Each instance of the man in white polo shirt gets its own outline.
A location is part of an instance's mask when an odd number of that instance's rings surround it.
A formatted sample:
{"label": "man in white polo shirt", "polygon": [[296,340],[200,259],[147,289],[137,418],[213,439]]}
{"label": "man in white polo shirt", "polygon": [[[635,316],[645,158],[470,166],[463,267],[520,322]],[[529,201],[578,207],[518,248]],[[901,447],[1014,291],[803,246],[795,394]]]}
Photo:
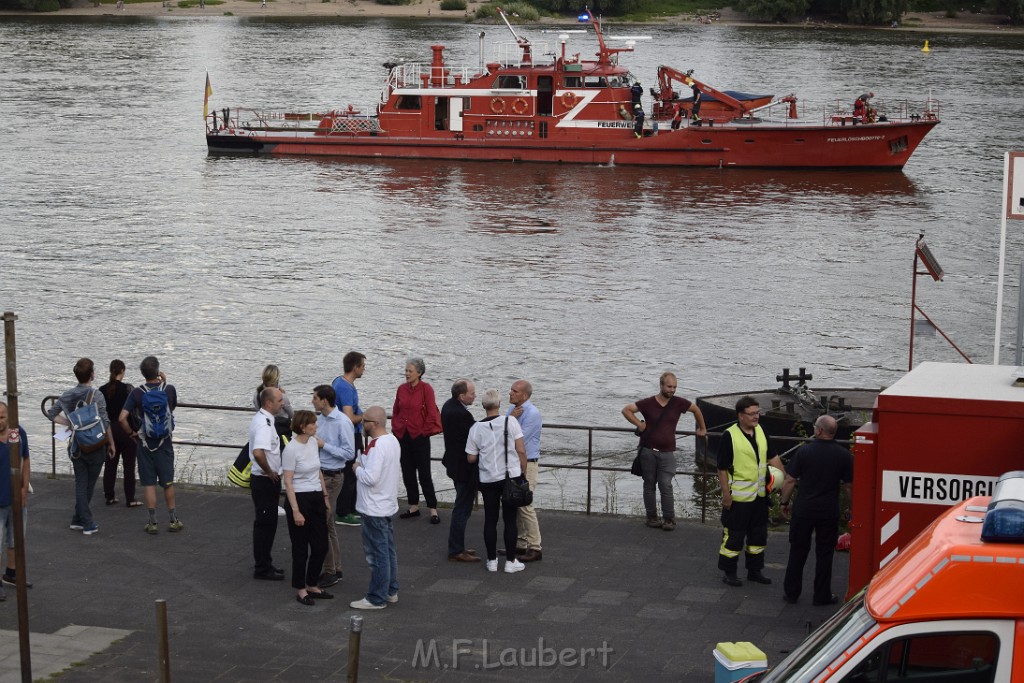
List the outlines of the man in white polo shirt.
{"label": "man in white polo shirt", "polygon": [[371,570],[370,587],[365,597],[349,604],[354,609],[383,609],[387,604],[398,602],[397,555],[394,539],[392,516],[398,512],[398,484],[400,476],[401,449],[397,438],[386,431],[386,413],[381,406],[373,406],[364,413],[362,423],[370,440],[363,454],[357,457],[354,467],[357,484],[356,510],[361,514],[361,528],[364,553]]}
{"label": "man in white polo shirt", "polygon": [[250,458],[252,462],[250,488],[255,510],[253,530],[254,579],[279,581],[284,579],[284,571],[273,566],[271,555],[278,522],[278,506],[281,487],[280,477],[282,468],[280,448],[280,438],[274,426],[274,416],[283,406],[283,394],[278,388],[269,387],[262,390],[259,397],[261,408],[252,418],[249,429]]}

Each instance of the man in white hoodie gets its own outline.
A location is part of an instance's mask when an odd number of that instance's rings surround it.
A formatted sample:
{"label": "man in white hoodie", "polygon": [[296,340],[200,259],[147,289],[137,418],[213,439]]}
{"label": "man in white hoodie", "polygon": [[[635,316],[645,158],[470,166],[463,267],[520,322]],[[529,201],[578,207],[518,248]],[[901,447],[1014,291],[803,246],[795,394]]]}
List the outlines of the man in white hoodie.
{"label": "man in white hoodie", "polygon": [[398,439],[386,430],[386,413],[381,406],[373,406],[364,412],[362,423],[370,440],[362,454],[357,457],[354,467],[357,484],[356,510],[360,513],[363,550],[371,569],[370,587],[365,597],[350,603],[351,607],[357,609],[383,609],[387,604],[398,602],[397,555],[394,539],[392,516],[398,512],[398,490],[401,450]]}

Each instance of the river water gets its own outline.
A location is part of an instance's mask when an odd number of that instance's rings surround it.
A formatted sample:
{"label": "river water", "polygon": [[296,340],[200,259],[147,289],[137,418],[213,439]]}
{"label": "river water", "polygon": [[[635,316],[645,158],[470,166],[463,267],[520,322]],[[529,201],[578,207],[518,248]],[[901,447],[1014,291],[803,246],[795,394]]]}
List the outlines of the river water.
{"label": "river water", "polygon": [[[454,377],[471,376],[481,389],[529,377],[546,422],[623,426],[621,406],[656,391],[659,372],[675,370],[684,396],[770,387],[781,368],[807,366],[818,386],[885,386],[906,371],[913,243],[921,230],[948,275],[943,283],[919,280],[919,304],[972,359],[992,361],[1003,153],[1024,147],[1024,37],[905,34],[896,32],[714,26],[629,26],[653,38],[623,60],[648,88],[660,62],[686,70],[719,87],[797,95],[810,111],[873,89],[880,102],[942,100],[942,120],[901,173],[642,169],[480,163],[298,160],[207,157],[201,114],[205,73],[213,83],[212,105],[314,110],[374,103],[389,60],[428,61],[430,44],[447,44],[449,63],[479,64],[479,38],[506,40],[500,28],[441,21],[243,19],[231,17],[110,18],[0,17],[0,227],[5,249],[0,271],[0,304],[16,314],[22,421],[34,438],[34,454],[48,458],[48,427],[35,406],[72,382],[71,366],[83,354],[97,361],[100,381],[111,358],[123,358],[133,370],[143,355],[157,354],[183,401],[246,406],[265,363],[277,363],[296,406],[307,407],[310,387],[339,375],[342,354],[354,347],[370,357],[360,389],[363,404],[391,404],[408,355],[422,356],[440,401]],[[177,437],[242,443],[248,416],[180,411]],[[221,479],[227,451],[180,449],[195,479]],[[587,441],[578,434],[548,431],[544,449],[577,460]],[[938,337],[918,339],[914,360],[958,361],[956,353]],[[1016,286],[1007,282],[1002,359],[1011,363]],[[1024,236],[1019,228],[1010,235],[1008,254],[1014,278]],[[631,444],[622,439],[598,447],[621,463]],[[569,51],[592,52],[592,44],[575,35]],[[928,36],[933,52],[919,51]]]}

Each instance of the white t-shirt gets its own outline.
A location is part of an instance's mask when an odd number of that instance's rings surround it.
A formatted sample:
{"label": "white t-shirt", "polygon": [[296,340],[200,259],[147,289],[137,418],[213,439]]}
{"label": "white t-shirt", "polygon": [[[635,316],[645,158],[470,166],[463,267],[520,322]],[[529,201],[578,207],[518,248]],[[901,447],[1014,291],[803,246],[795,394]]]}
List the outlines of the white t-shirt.
{"label": "white t-shirt", "polygon": [[511,477],[521,476],[520,458],[515,448],[515,441],[523,437],[523,431],[515,417],[498,416],[493,418],[486,418],[474,424],[470,430],[465,452],[478,456],[480,483],[491,483],[505,479],[506,469],[505,447],[503,441],[505,430],[505,419],[508,423],[508,439],[507,443],[508,461],[507,469]]}
{"label": "white t-shirt", "polygon": [[295,437],[286,446],[282,455],[282,471],[293,471],[293,491],[297,493],[321,491],[319,450],[315,438],[310,438],[304,445]]}
{"label": "white t-shirt", "polygon": [[385,434],[371,440],[362,454],[357,459],[361,466],[355,470],[357,481],[357,494],[356,509],[360,514],[372,517],[389,517],[395,514],[399,508],[397,500],[401,453],[399,441],[393,434]]}
{"label": "white t-shirt", "polygon": [[265,451],[269,467],[279,475],[281,470],[280,438],[276,431],[274,424],[274,417],[262,408],[252,417],[249,429],[250,459],[252,463],[251,476],[266,476],[253,455],[254,449],[261,449]]}

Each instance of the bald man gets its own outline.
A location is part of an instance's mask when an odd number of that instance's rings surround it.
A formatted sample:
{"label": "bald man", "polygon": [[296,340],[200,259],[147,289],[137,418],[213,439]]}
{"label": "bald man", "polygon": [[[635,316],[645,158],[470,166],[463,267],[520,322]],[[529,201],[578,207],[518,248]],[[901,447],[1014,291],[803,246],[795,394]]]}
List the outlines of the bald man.
{"label": "bald man", "polygon": [[[784,600],[791,604],[796,603],[802,591],[802,574],[811,546],[812,533],[815,541],[815,568],[813,606],[835,605],[839,599],[831,590],[833,554],[837,542],[840,513],[840,485],[844,486],[849,494],[853,476],[853,462],[850,450],[834,442],[837,429],[836,420],[830,416],[824,415],[817,418],[814,427],[814,439],[799,448],[787,467],[781,498],[783,515],[791,516],[790,531],[790,553],[784,580]],[[794,499],[793,492],[798,485],[798,494]]]}

